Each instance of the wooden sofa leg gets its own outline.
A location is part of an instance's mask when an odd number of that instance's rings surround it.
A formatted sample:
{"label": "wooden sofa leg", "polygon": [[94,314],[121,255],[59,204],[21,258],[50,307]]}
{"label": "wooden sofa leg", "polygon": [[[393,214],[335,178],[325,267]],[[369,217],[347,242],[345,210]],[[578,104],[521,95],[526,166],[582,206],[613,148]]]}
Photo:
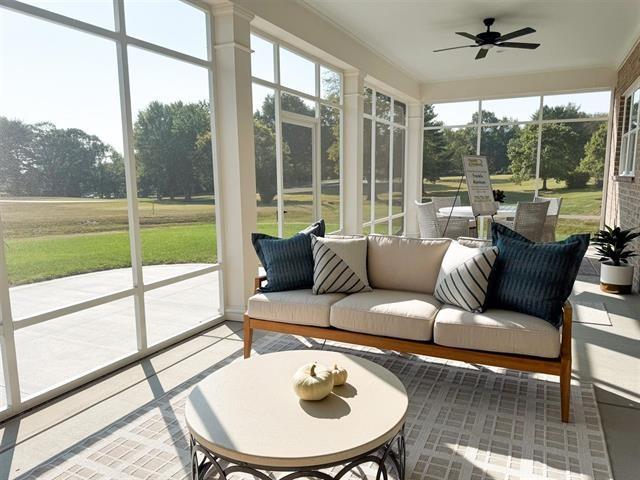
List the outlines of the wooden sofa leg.
{"label": "wooden sofa leg", "polygon": [[562,422],[569,423],[570,419],[571,389],[571,356],[567,358],[561,358],[560,388],[561,400],[561,414]]}
{"label": "wooden sofa leg", "polygon": [[563,423],[569,423],[570,415],[571,391],[572,355],[572,305],[568,300],[563,307],[563,317],[562,334],[560,358],[560,383],[561,405],[561,418]]}
{"label": "wooden sofa leg", "polygon": [[244,358],[249,358],[251,354],[252,339],[253,331],[250,324],[250,318],[246,314],[244,317],[243,327],[244,349]]}

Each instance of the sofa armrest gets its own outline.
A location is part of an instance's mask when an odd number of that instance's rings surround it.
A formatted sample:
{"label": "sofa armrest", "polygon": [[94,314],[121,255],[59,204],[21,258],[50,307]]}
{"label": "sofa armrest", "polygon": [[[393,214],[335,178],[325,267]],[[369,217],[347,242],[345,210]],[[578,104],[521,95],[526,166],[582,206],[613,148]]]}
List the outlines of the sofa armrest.
{"label": "sofa armrest", "polygon": [[254,292],[257,293],[258,293],[258,291],[261,287],[263,282],[267,280],[266,274],[265,276],[261,276],[255,277],[254,282]]}

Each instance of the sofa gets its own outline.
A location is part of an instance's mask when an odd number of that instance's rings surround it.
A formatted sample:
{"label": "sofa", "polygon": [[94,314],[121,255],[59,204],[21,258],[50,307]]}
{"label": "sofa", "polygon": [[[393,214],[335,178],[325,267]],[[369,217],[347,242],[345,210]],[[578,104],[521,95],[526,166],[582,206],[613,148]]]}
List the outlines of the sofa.
{"label": "sofa", "polygon": [[[372,291],[351,294],[335,293],[316,295],[310,290],[296,290],[262,293],[260,289],[267,277],[256,277],[256,293],[248,299],[248,306],[244,319],[244,357],[250,357],[253,331],[260,330],[305,336],[466,362],[560,376],[561,416],[563,422],[569,422],[570,404],[571,349],[571,326],[572,310],[569,302],[565,303],[561,328],[557,328],[543,319],[508,310],[488,309],[481,313],[474,313],[439,302],[433,295],[443,258],[453,239],[420,239],[370,234],[367,238],[367,274]],[[478,239],[471,241],[478,246]]]}

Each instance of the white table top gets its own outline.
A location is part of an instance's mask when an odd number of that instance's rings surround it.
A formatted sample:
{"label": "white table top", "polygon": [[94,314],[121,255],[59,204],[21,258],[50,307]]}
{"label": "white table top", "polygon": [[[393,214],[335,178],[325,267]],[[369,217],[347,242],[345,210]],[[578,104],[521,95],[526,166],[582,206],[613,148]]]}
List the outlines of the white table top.
{"label": "white table top", "polygon": [[[185,414],[189,431],[201,445],[214,453],[237,462],[245,462],[266,467],[296,467],[322,465],[350,459],[380,446],[393,437],[403,426],[407,412],[408,398],[402,382],[392,373],[379,365],[359,357],[328,351],[300,350],[267,354],[235,362],[217,371],[195,386],[187,401]],[[338,387],[326,399],[316,402],[302,401],[294,394],[291,378],[300,366],[316,361],[330,368],[335,362],[348,370],[348,380],[346,385]]]}
{"label": "white table top", "polygon": [[[472,218],[474,217],[472,207],[470,206],[456,206],[454,207],[444,207],[439,209],[438,213],[443,216],[449,216],[451,210],[453,209],[452,216],[457,217],[465,217]],[[517,205],[513,204],[501,204],[498,209],[496,216],[502,217],[506,217],[513,216],[515,213]]]}

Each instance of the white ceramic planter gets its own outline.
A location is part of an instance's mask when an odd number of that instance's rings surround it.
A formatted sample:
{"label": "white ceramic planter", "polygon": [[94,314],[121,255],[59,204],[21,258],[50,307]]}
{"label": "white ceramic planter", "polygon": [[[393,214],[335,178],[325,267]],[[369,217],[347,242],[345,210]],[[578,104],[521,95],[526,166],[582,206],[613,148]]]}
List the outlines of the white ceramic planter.
{"label": "white ceramic planter", "polygon": [[631,265],[625,265],[617,266],[605,263],[601,263],[600,285],[602,290],[609,293],[630,293],[633,280],[633,272],[634,267]]}

